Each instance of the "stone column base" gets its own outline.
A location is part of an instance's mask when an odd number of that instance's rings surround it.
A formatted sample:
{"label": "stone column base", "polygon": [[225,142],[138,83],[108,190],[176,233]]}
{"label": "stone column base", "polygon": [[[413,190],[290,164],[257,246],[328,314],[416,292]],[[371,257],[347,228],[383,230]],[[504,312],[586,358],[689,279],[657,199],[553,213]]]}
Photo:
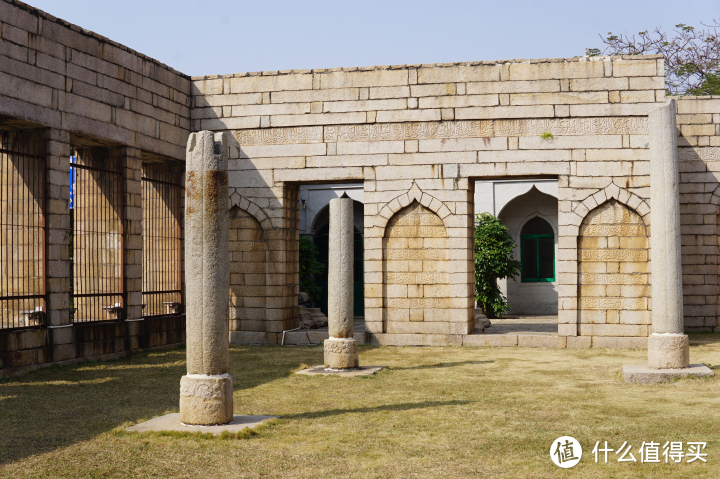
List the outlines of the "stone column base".
{"label": "stone column base", "polygon": [[684,334],[661,333],[663,334],[653,333],[648,337],[648,364],[651,369],[672,369],[687,368],[689,365],[689,343],[688,336]]}
{"label": "stone column base", "polygon": [[227,424],[233,420],[233,401],[232,378],[228,375],[208,375],[195,374],[182,376],[180,386],[180,421],[185,424],[192,425],[216,425]]}
{"label": "stone column base", "polygon": [[324,364],[325,368],[334,369],[353,369],[359,367],[358,343],[355,339],[349,338],[331,338],[324,341]]}

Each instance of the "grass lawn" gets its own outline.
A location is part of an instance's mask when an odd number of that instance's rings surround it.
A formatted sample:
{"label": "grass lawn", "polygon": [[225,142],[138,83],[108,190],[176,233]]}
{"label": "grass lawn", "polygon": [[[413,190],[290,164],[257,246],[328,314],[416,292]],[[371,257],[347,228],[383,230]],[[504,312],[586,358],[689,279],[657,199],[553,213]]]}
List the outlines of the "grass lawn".
{"label": "grass lawn", "polygon": [[[322,363],[322,347],[232,347],[231,360],[236,414],[280,415],[278,419],[248,435],[218,438],[194,434],[141,434],[125,432],[125,427],[178,409],[179,380],[185,369],[185,349],[160,350],[138,354],[119,360],[43,369],[22,377],[0,381],[0,478],[23,477],[123,477],[219,478],[224,477],[508,477],[588,477],[720,477],[720,378],[684,380],[658,385],[627,385],[620,378],[621,365],[647,363],[645,350],[555,350],[520,348],[423,348],[361,347],[361,364],[389,366],[375,376],[352,378],[292,375],[293,370]],[[639,448],[643,441],[660,443],[660,461],[665,441],[696,441],[707,442],[707,463],[640,464]],[[553,440],[565,434],[577,438],[583,447],[583,458],[575,468],[563,471],[551,462],[548,451]],[[720,366],[720,335],[692,335],[691,362]],[[610,452],[607,463],[595,463],[592,451],[596,441],[606,441],[614,450],[627,440],[638,463],[617,462],[618,456]]]}

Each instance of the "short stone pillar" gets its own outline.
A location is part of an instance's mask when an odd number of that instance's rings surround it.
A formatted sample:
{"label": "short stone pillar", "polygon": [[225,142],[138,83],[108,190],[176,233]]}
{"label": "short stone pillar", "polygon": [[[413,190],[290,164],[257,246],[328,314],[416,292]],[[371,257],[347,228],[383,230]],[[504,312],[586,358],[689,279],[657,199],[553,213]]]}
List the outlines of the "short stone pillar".
{"label": "short stone pillar", "polygon": [[331,200],[329,206],[329,245],[328,278],[328,316],[329,338],[324,343],[324,363],[326,368],[333,369],[351,369],[359,367],[358,347],[357,342],[353,337],[353,281],[354,245],[353,200],[344,193],[343,197]]}
{"label": "short stone pillar", "polygon": [[684,333],[683,298],[681,259],[681,243],[676,113],[674,99],[649,113],[650,157],[650,177],[651,217],[652,221],[650,240],[651,253],[652,307],[652,333],[649,338],[648,347],[649,367],[656,369],[685,368],[689,366],[689,348],[688,337]]}
{"label": "short stone pillar", "polygon": [[228,169],[227,150],[222,133],[214,134],[208,130],[190,134],[187,147],[186,170],[185,248],[187,374],[181,378],[180,391],[180,421],[192,425],[214,425],[230,423],[233,419],[232,378],[228,375],[229,363],[229,227]]}

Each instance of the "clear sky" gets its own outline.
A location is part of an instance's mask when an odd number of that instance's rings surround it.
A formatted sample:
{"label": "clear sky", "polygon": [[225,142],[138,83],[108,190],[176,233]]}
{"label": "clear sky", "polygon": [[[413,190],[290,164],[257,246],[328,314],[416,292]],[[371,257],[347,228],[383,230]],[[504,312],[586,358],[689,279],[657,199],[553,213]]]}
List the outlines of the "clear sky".
{"label": "clear sky", "polygon": [[426,63],[440,63],[485,60],[582,56],[586,47],[604,47],[597,34],[628,32],[634,33],[657,26],[669,31],[679,22],[701,28],[700,22],[720,17],[720,0],[684,0],[680,1],[612,0],[593,1],[515,0],[474,1],[466,0],[367,0],[350,2],[346,0],[257,0],[251,1],[209,0],[25,0],[33,6],[119,42],[189,75],[222,74],[253,71]]}

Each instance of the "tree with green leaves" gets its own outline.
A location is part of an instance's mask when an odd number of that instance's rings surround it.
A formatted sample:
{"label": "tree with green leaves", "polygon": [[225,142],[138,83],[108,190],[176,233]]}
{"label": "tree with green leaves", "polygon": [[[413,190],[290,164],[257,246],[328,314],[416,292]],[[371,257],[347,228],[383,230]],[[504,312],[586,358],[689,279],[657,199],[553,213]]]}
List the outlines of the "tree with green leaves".
{"label": "tree with green leaves", "polygon": [[311,299],[318,299],[320,296],[320,288],[315,280],[315,276],[323,273],[326,266],[317,260],[319,252],[317,247],[312,240],[306,237],[300,237],[299,244],[299,271],[300,291],[307,293]]}
{"label": "tree with green leaves", "polygon": [[475,291],[476,301],[481,304],[486,315],[490,318],[499,317],[510,309],[507,299],[500,290],[497,284],[497,279],[510,278],[514,279],[520,272],[521,263],[513,258],[513,250],[516,245],[507,229],[498,218],[488,213],[476,214],[475,227]]}
{"label": "tree with green leaves", "polygon": [[665,80],[667,93],[673,95],[720,95],[720,22],[714,19],[712,24],[702,24],[705,29],[698,29],[682,23],[678,24],[673,34],[667,34],[656,27],[653,32],[643,31],[635,35],[622,34],[618,35],[609,32],[607,37],[600,37],[606,47],[604,51],[596,48],[586,49],[586,56],[613,55],[635,55],[662,54],[665,61]]}

